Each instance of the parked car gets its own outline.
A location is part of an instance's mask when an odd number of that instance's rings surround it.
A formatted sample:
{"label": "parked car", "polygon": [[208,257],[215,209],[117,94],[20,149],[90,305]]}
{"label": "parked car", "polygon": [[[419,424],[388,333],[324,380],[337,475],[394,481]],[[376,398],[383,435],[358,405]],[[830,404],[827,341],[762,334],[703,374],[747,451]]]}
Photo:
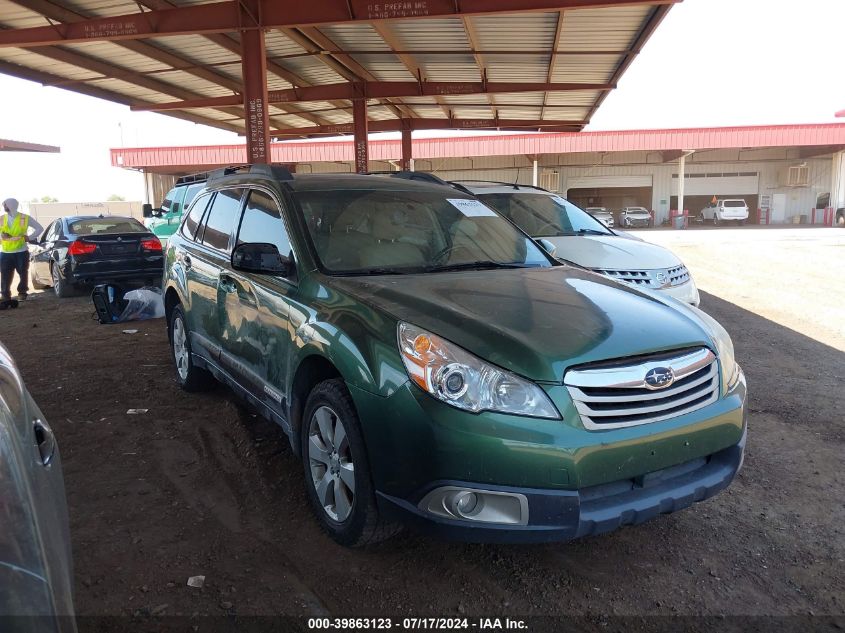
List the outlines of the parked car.
{"label": "parked car", "polygon": [[194,175],[182,177],[177,180],[175,185],[166,195],[160,206],[156,208],[149,204],[143,205],[144,225],[164,243],[179,227],[184,209],[188,207],[196,195],[204,186],[207,176],[206,172]]}
{"label": "parked car", "polygon": [[164,266],[163,249],[160,240],[134,218],[114,216],[76,216],[57,219],[46,228],[31,250],[31,280],[36,289],[51,287],[59,298],[69,297],[82,287],[110,281],[151,285],[160,285]]}
{"label": "parked car", "polygon": [[521,229],[536,239],[545,239],[555,246],[557,256],[619,281],[641,288],[657,291],[684,302],[697,306],[700,301],[699,292],[689,271],[676,255],[664,248],[611,229],[564,198],[538,187],[479,181],[466,181],[453,183],[472,194],[516,224]]}
{"label": "parked car", "polygon": [[44,416],[29,394],[7,349],[0,343],[0,619],[9,630],[75,632],[73,600],[73,579],[67,507],[59,451],[55,436]]}
{"label": "parked car", "polygon": [[605,207],[586,207],[586,212],[591,215],[608,228],[612,228],[614,225],[613,213]]}
{"label": "parked car", "polygon": [[213,377],[225,383],[283,428],[302,463],[308,498],[320,524],[337,542],[351,546],[375,542],[396,532],[397,521],[449,537],[473,541],[553,541],[599,533],[689,506],[727,487],[742,463],[746,433],[746,385],[728,334],[716,321],[697,309],[552,258],[529,237],[477,198],[443,185],[366,175],[292,174],[278,167],[256,166],[213,174],[166,248],[165,303],[177,380],[189,392],[207,387]]}
{"label": "parked car", "polygon": [[624,207],[619,212],[619,223],[621,227],[635,228],[638,227],[649,227],[653,225],[653,219],[651,213],[643,207]]}
{"label": "parked car", "polygon": [[712,221],[713,225],[717,225],[723,221],[735,221],[743,225],[749,216],[749,210],[746,202],[742,199],[719,199],[716,203],[712,203],[700,211],[700,219],[703,221]]}

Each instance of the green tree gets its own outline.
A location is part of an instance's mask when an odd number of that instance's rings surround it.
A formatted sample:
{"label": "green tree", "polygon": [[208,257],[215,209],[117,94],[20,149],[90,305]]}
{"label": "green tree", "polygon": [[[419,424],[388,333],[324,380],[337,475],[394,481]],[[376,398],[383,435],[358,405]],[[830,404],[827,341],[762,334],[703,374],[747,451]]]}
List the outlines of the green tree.
{"label": "green tree", "polygon": [[43,203],[55,203],[60,201],[56,198],[51,196],[46,195],[42,197],[40,201]]}
{"label": "green tree", "polygon": [[111,194],[107,199],[107,201],[125,201],[125,198],[117,194]]}

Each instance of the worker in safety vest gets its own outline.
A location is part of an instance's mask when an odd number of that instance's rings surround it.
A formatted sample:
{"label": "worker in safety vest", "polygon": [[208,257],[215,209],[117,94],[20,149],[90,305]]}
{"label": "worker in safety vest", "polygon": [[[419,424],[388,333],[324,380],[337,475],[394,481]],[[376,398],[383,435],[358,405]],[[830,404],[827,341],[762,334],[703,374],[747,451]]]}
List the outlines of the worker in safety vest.
{"label": "worker in safety vest", "polygon": [[40,234],[43,230],[40,224],[28,215],[19,211],[19,202],[13,198],[9,198],[3,201],[3,209],[4,213],[0,218],[0,290],[0,310],[18,305],[11,297],[11,285],[15,271],[19,277],[19,282],[17,286],[18,300],[26,300],[28,289],[29,252],[27,245],[29,233]]}

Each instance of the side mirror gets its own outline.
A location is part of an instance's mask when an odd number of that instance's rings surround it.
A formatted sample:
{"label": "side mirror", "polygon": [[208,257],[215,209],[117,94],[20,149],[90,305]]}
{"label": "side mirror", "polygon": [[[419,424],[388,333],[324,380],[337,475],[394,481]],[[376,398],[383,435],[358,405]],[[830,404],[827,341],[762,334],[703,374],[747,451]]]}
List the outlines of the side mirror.
{"label": "side mirror", "polygon": [[142,205],[142,214],[144,218],[148,218],[153,217],[153,208],[151,204],[147,203],[146,203]]}
{"label": "side mirror", "polygon": [[547,252],[550,257],[556,257],[556,246],[548,240],[543,238],[537,240],[541,247]]}
{"label": "side mirror", "polygon": [[292,259],[281,255],[275,245],[267,243],[245,243],[236,247],[232,253],[231,262],[233,269],[247,272],[285,276],[289,276],[293,267]]}

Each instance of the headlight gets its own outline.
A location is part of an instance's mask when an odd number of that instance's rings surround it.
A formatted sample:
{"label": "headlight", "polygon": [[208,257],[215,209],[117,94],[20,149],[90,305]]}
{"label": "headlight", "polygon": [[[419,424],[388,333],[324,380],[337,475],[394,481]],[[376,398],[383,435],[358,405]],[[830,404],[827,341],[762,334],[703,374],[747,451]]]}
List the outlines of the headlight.
{"label": "headlight", "polygon": [[487,410],[511,414],[553,419],[560,419],[558,412],[544,391],[537,385],[512,373],[489,364],[457,346],[431,333],[410,324],[400,322],[398,326],[398,342],[402,359],[411,380],[431,395],[457,408],[475,412]]}
{"label": "headlight", "polygon": [[725,329],[713,318],[701,310],[692,306],[689,306],[704,323],[710,331],[711,337],[714,341],[721,368],[723,393],[724,395],[735,386],[740,377],[740,368],[735,359],[734,347],[731,338]]}

